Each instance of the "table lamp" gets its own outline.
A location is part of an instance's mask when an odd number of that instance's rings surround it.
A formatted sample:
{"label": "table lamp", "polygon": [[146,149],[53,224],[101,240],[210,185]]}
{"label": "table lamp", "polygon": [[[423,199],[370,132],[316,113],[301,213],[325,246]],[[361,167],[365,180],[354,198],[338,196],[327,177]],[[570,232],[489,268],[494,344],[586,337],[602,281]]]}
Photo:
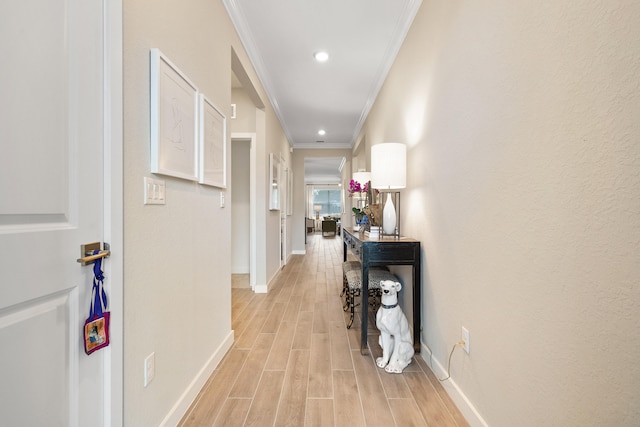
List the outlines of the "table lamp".
{"label": "table lamp", "polygon": [[352,179],[356,182],[360,183],[362,187],[363,186],[371,180],[371,173],[369,172],[363,171],[353,172],[353,177]]}
{"label": "table lamp", "polygon": [[[398,221],[395,207],[389,190],[401,189],[406,187],[406,146],[401,143],[384,143],[371,146],[371,186],[376,189],[388,191],[385,204],[383,210],[383,232],[387,235],[394,235],[399,236],[399,226],[397,230],[396,227]],[[395,201],[399,204],[399,200]]]}
{"label": "table lamp", "polygon": [[316,213],[316,219],[319,219],[319,214],[322,209],[322,206],[320,205],[314,205],[314,207],[313,208]]}
{"label": "table lamp", "polygon": [[[360,184],[360,188],[364,189],[364,188],[371,180],[371,173],[366,171],[361,170],[357,172],[353,172],[352,180]],[[358,193],[356,199],[358,202],[358,208],[363,208],[366,203],[366,194]]]}

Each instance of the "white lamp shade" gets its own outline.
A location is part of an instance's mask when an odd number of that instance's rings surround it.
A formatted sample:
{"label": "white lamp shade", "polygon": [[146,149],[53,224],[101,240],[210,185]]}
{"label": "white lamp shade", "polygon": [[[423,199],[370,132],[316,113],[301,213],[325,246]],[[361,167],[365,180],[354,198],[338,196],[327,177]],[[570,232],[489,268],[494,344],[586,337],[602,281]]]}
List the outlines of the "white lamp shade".
{"label": "white lamp shade", "polygon": [[352,179],[356,182],[360,183],[362,186],[371,180],[371,172],[360,171],[358,172],[353,173],[353,177]]}
{"label": "white lamp shade", "polygon": [[314,211],[319,212],[322,210],[322,205],[314,205],[314,208],[313,206]]}
{"label": "white lamp shade", "polygon": [[406,187],[406,145],[399,143],[383,143],[371,146],[371,187],[381,189],[400,189]]}

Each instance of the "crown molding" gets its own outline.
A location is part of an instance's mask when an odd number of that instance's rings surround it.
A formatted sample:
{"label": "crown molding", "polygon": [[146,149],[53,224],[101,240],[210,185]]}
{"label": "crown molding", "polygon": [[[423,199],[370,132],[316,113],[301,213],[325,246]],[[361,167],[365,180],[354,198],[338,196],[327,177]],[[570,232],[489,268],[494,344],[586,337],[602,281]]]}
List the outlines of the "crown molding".
{"label": "crown molding", "polygon": [[271,104],[282,127],[289,145],[292,146],[292,140],[290,132],[286,125],[279,107],[277,98],[275,97],[270,80],[260,53],[251,34],[250,27],[241,8],[235,0],[223,0],[224,5],[240,40],[247,54],[266,93],[268,99]]}
{"label": "crown molding", "polygon": [[402,15],[401,15],[396,24],[394,34],[390,39],[391,43],[387,46],[385,57],[386,60],[381,64],[376,77],[369,93],[367,100],[353,134],[350,143],[350,147],[354,147],[355,143],[375,101],[381,89],[403,43],[417,13],[422,3],[422,0],[413,0],[407,3]]}

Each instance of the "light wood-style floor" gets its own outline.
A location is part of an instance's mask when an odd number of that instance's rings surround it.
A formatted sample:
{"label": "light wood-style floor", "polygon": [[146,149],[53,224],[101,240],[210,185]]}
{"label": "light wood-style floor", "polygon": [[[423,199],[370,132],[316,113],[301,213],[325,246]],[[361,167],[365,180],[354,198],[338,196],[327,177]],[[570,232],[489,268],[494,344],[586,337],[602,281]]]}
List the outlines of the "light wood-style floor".
{"label": "light wood-style floor", "polygon": [[388,374],[374,364],[375,357],[381,356],[375,320],[370,319],[369,342],[371,356],[361,356],[359,349],[360,324],[357,318],[351,329],[347,330],[340,294],[342,286],[342,245],[340,237],[326,239],[318,233],[307,236],[306,255],[293,257],[277,276],[269,294],[253,294],[250,289],[233,288],[232,324],[235,334],[235,343],[206,384],[181,422],[182,427],[239,426],[351,426],[398,426],[469,426],[420,356],[401,374]]}

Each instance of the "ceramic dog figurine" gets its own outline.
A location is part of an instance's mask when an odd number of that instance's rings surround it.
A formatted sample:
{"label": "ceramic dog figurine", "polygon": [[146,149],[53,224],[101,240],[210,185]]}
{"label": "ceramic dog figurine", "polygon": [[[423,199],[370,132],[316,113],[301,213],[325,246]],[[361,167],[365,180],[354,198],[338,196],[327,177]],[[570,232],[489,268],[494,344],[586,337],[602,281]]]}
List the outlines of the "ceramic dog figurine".
{"label": "ceramic dog figurine", "polygon": [[377,312],[376,321],[376,325],[380,332],[379,343],[383,351],[383,356],[376,359],[377,367],[384,368],[387,373],[402,373],[405,367],[410,364],[414,355],[413,342],[407,319],[398,304],[398,299],[397,295],[403,286],[398,282],[387,280],[382,280],[380,284],[382,292],[381,305]]}

